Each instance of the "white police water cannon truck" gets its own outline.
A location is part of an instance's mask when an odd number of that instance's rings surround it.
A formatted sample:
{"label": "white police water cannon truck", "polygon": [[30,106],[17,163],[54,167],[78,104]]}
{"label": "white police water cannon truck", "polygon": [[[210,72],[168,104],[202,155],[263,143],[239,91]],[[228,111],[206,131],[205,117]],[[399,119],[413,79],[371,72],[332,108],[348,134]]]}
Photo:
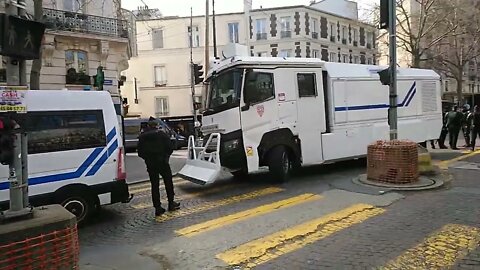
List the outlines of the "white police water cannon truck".
{"label": "white police water cannon truck", "polygon": [[[221,61],[210,70],[206,79],[208,86],[207,101],[201,130],[204,135],[204,146],[196,146],[192,137],[189,141],[189,156],[186,164],[178,175],[197,184],[210,184],[217,180],[222,170],[226,169],[234,175],[243,175],[259,171],[263,167],[268,167],[275,180],[282,181],[287,179],[292,169],[304,165],[324,164],[367,156],[367,145],[378,140],[387,140],[389,136],[388,111],[389,89],[380,82],[378,72],[387,68],[378,66],[325,62],[319,59],[288,58],[232,57]],[[401,68],[397,69],[398,90],[398,137],[420,143],[437,138],[442,124],[440,78],[433,70]]]}

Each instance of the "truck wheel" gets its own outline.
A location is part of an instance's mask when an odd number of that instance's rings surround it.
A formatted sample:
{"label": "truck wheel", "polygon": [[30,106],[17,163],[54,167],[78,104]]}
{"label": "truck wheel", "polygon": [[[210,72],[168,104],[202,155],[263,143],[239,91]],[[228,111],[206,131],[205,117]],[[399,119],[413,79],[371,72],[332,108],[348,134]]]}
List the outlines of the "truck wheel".
{"label": "truck wheel", "polygon": [[287,150],[284,146],[276,146],[270,151],[269,156],[268,162],[269,170],[272,175],[276,181],[280,182],[284,182],[288,179],[292,166],[292,161]]}
{"label": "truck wheel", "polygon": [[80,226],[85,224],[88,218],[95,210],[95,199],[88,192],[88,191],[67,189],[69,190],[62,191],[59,195],[57,199],[57,203],[63,206],[67,210],[76,216],[77,222]]}
{"label": "truck wheel", "polygon": [[238,170],[240,171],[234,171],[230,173],[233,175],[233,176],[235,180],[241,180],[248,179],[249,177],[249,175],[247,171],[243,170]]}

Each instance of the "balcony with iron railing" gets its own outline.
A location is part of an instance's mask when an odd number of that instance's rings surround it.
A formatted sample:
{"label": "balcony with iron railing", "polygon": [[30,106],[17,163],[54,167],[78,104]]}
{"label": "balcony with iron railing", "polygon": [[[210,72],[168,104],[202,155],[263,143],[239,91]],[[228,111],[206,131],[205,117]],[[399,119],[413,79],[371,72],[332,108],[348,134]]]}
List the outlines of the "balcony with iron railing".
{"label": "balcony with iron railing", "polygon": [[281,33],[281,38],[291,38],[292,36],[292,32],[289,30],[282,30]]}
{"label": "balcony with iron railing", "polygon": [[257,33],[256,35],[256,39],[259,40],[267,40],[267,33]]}
{"label": "balcony with iron railing", "polygon": [[69,31],[74,32],[108,36],[120,38],[128,38],[128,34],[127,21],[121,20],[114,18],[98,16],[53,9],[44,8],[44,14],[43,18],[47,28],[51,30]]}

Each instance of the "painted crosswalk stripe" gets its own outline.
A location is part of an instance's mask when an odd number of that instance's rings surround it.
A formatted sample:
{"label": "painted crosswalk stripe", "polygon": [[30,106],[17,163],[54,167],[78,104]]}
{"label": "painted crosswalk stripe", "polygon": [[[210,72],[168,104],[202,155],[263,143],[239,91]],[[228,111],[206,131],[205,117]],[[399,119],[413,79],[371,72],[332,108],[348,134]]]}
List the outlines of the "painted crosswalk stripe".
{"label": "painted crosswalk stripe", "polygon": [[456,162],[472,157],[480,154],[480,150],[476,150],[478,151],[470,152],[468,154],[464,154],[458,157],[448,160],[442,161],[438,163],[439,168],[443,170],[447,170],[449,166],[455,162]]}
{"label": "painted crosswalk stripe", "polygon": [[225,216],[202,223],[190,226],[176,231],[177,234],[185,236],[190,237],[224,226],[245,220],[251,218],[269,213],[278,210],[294,206],[300,204],[314,201],[318,200],[322,197],[314,194],[302,194],[304,195],[297,196],[290,198],[243,211],[233,214]]}
{"label": "painted crosswalk stripe", "polygon": [[365,204],[357,204],[347,208],[293,227],[278,232],[265,237],[260,238],[239,246],[217,255],[216,257],[222,260],[226,263],[232,266],[237,265],[245,269],[251,268],[276,258],[282,255],[299,249],[309,244],[327,237],[351,226],[363,222],[369,218],[383,213],[385,210],[381,208],[377,208],[371,205]]}
{"label": "painted crosswalk stripe", "polygon": [[202,204],[197,207],[191,208],[181,208],[180,210],[172,212],[168,212],[161,216],[156,218],[156,222],[162,222],[170,220],[176,218],[192,214],[209,210],[219,207],[251,199],[262,196],[280,192],[284,190],[276,187],[271,187],[240,195],[235,196],[217,201],[207,202]]}
{"label": "painted crosswalk stripe", "polygon": [[406,251],[401,255],[380,269],[390,270],[399,269],[444,269],[453,266],[457,260],[461,259],[471,251],[475,250],[480,245],[480,228],[462,225],[452,224],[447,224],[438,231],[429,236],[420,244]]}
{"label": "painted crosswalk stripe", "polygon": [[[132,194],[136,194],[151,190],[151,185],[149,181],[148,183],[138,184],[129,187],[129,192]],[[191,183],[190,181],[181,179],[182,178],[174,178],[173,181],[174,185],[181,185],[189,183]],[[163,184],[161,187],[163,188]],[[162,181],[161,178],[160,181]]]}
{"label": "painted crosswalk stripe", "polygon": [[[227,189],[229,189],[233,187],[229,185],[224,185],[226,186],[220,186],[212,188],[207,189],[203,189],[203,190],[191,193],[177,195],[176,198],[180,201],[197,197],[209,195],[221,192]],[[153,207],[152,203],[151,202],[149,203],[145,203],[133,204],[130,206],[136,209],[143,209],[151,207]]]}

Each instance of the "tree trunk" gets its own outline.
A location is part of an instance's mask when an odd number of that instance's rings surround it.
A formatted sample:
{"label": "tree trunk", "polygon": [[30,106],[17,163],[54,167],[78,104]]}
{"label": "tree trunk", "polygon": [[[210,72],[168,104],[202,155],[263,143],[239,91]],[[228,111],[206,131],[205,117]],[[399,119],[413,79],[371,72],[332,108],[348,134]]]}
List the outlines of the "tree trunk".
{"label": "tree trunk", "polygon": [[421,58],[420,54],[418,50],[414,50],[414,52],[412,54],[411,67],[414,68],[420,68],[420,64]]}
{"label": "tree trunk", "polygon": [[457,86],[457,93],[458,105],[461,106],[462,106],[463,102],[463,78],[461,79],[456,78]]}
{"label": "tree trunk", "polygon": [[[40,88],[40,79],[42,64],[42,52],[43,48],[41,46],[40,50],[39,59],[34,59],[32,63],[31,71],[30,76],[30,89],[35,90],[39,90]],[[41,21],[43,16],[43,1],[41,0],[34,0],[34,17],[35,21]]]}

